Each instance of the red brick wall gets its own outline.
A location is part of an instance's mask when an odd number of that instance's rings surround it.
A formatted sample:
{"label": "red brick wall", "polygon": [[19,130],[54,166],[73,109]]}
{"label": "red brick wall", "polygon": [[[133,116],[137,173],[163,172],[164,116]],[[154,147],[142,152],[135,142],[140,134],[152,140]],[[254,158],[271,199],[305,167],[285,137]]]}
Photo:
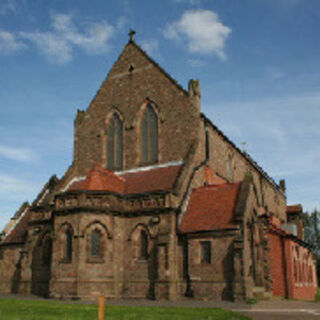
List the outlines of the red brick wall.
{"label": "red brick wall", "polygon": [[288,271],[290,271],[288,279],[289,285],[289,296],[294,299],[313,300],[317,291],[316,265],[313,259],[313,255],[308,249],[298,245],[293,241],[287,238],[287,245],[286,245],[288,260],[291,262],[288,266]]}
{"label": "red brick wall", "polygon": [[279,296],[286,297],[285,270],[285,265],[283,253],[283,246],[281,237],[273,233],[269,233],[270,251],[270,262],[271,276],[273,284],[272,287],[272,291],[275,296]]}
{"label": "red brick wall", "polygon": [[303,247],[289,238],[285,238],[278,234],[272,232],[269,234],[270,252],[270,268],[273,285],[272,293],[277,296],[287,297],[291,299],[314,300],[317,289],[316,266],[312,254],[308,249]]}

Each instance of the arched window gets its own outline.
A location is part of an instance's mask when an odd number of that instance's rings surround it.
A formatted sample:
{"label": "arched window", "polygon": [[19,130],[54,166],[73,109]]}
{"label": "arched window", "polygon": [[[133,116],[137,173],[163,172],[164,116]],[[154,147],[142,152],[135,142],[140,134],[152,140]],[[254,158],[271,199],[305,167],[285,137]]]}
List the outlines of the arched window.
{"label": "arched window", "polygon": [[143,115],[141,127],[141,155],[142,163],[146,164],[150,163],[154,163],[158,161],[158,118],[156,113],[151,105],[152,104],[148,104]]}
{"label": "arched window", "polygon": [[143,259],[147,259],[148,257],[148,237],[147,233],[143,230],[142,229],[140,236],[140,258]]}
{"label": "arched window", "polygon": [[72,261],[72,250],[73,252],[72,245],[73,247],[72,242],[73,235],[71,230],[69,229],[67,229],[65,233],[65,260],[70,261]]}
{"label": "arched window", "polygon": [[115,113],[112,117],[109,123],[108,134],[108,163],[107,165],[109,170],[118,170],[122,169],[122,164],[123,160],[122,158],[123,146],[122,123],[120,117]]}
{"label": "arched window", "polygon": [[90,252],[92,257],[100,257],[101,255],[101,232],[97,229],[96,229],[92,231],[91,236],[91,248]]}

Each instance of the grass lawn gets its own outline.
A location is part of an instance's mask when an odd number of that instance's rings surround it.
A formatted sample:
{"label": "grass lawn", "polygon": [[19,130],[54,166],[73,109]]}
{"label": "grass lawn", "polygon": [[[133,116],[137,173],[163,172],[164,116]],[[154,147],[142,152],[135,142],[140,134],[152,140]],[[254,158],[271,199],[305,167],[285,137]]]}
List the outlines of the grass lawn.
{"label": "grass lawn", "polygon": [[[62,320],[97,320],[97,305],[64,304],[60,302],[52,301],[15,300],[12,299],[0,299],[0,320],[51,320],[55,319]],[[164,307],[143,307],[121,306],[107,306],[106,311],[106,320],[116,319],[131,320],[137,319],[142,320],[146,319],[159,320],[171,319],[169,320],[192,319],[221,320],[225,319],[234,320],[243,320],[250,319],[234,312],[221,309],[203,308],[186,308]]]}

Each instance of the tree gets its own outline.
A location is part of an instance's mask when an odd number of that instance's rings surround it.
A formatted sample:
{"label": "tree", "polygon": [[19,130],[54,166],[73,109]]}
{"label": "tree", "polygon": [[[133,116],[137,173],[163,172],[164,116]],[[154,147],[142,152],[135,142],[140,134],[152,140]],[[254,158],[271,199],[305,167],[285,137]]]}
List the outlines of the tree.
{"label": "tree", "polygon": [[315,209],[310,215],[308,212],[302,214],[302,216],[304,224],[304,228],[305,240],[308,244],[310,244],[315,258],[317,262],[317,274],[318,284],[320,284],[320,212]]}

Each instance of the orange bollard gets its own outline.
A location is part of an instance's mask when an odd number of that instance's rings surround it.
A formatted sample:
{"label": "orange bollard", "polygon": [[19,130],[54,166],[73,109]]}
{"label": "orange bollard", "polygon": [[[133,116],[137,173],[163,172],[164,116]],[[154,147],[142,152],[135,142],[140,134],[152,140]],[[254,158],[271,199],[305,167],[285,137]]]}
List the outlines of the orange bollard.
{"label": "orange bollard", "polygon": [[104,296],[99,296],[98,301],[98,320],[105,320],[105,300],[106,300]]}

